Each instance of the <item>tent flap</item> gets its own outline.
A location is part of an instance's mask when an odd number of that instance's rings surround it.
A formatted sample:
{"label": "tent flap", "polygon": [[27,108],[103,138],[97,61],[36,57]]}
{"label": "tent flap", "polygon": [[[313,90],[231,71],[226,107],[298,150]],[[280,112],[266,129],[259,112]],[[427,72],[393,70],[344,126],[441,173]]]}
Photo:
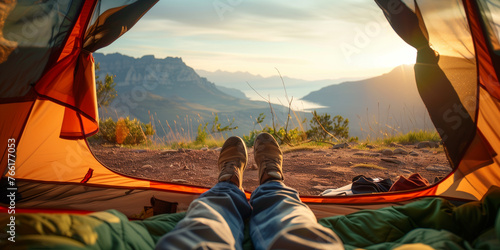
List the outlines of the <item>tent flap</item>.
{"label": "tent flap", "polygon": [[142,0],[123,6],[112,8],[104,11],[88,29],[85,36],[84,49],[88,51],[93,52],[108,45],[132,28],[135,24],[150,8],[158,2],[158,0]]}

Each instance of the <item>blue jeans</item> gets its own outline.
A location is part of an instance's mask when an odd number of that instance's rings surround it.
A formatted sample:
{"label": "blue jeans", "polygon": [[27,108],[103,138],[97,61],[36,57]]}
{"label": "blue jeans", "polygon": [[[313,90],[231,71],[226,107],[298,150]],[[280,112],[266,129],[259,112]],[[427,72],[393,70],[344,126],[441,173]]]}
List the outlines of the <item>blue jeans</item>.
{"label": "blue jeans", "polygon": [[333,231],[318,224],[315,216],[307,206],[300,201],[297,191],[278,181],[269,181],[259,186],[252,194],[249,203],[246,199],[245,194],[234,185],[228,182],[220,182],[191,203],[184,219],[177,224],[176,228],[161,238],[155,249],[242,249],[243,235],[245,225],[244,221],[249,218],[250,235],[255,249],[343,249],[342,243]]}

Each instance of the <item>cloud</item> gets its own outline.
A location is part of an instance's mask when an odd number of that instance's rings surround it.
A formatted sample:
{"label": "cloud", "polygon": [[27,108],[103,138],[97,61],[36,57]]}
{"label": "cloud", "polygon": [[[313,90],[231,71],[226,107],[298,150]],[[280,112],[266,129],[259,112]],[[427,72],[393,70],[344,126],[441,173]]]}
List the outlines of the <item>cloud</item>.
{"label": "cloud", "polygon": [[144,16],[142,20],[167,20],[176,22],[180,24],[188,25],[198,27],[211,27],[221,22],[214,10],[211,1],[178,0],[172,0],[170,1],[160,1]]}
{"label": "cloud", "polygon": [[[385,53],[381,48],[396,50],[403,43],[390,28],[381,11],[372,0],[352,0],[346,1],[324,0],[305,1],[275,0],[213,0],[209,1],[189,0],[159,1],[134,27],[114,44],[103,51],[107,53],[125,51],[137,57],[147,54],[154,54],[158,57],[175,56],[184,58],[189,66],[213,71],[219,69],[234,71],[250,71],[257,74],[270,75],[276,73],[274,67],[282,69],[287,75],[294,74],[302,78],[325,78],[339,70],[346,74],[365,74],[367,59]],[[360,32],[366,34],[366,30],[374,27],[379,28],[380,32],[370,32],[369,40],[360,45],[355,43]],[[352,56],[351,60],[347,60],[341,49],[342,44],[355,45],[357,53]],[[214,7],[214,3],[227,4],[230,8],[224,11],[221,20],[220,13]],[[363,69],[355,68],[357,64],[361,65]],[[377,62],[375,66],[380,67],[381,62]]]}
{"label": "cloud", "polygon": [[170,1],[161,1],[148,12],[143,19],[166,20],[172,21],[182,25],[190,26],[198,28],[207,28],[230,29],[237,27],[242,24],[246,25],[251,24],[256,26],[277,23],[296,23],[323,20],[341,20],[355,23],[366,22],[370,17],[366,12],[380,12],[377,6],[370,0],[333,1],[329,0],[301,1],[276,0],[272,1],[258,0],[234,0],[230,1],[226,0],[200,1],[188,0],[174,0]]}
{"label": "cloud", "polygon": [[[256,0],[229,1],[225,0],[205,1],[182,0],[160,1],[141,21],[144,25],[138,25],[134,29],[140,31],[167,34],[171,37],[181,37],[194,39],[219,40],[235,40],[276,42],[306,40],[326,40],[331,39],[332,35],[338,37],[344,35],[347,28],[373,21],[374,16],[383,17],[377,6],[370,0],[333,1],[329,0],[303,1],[292,1],[276,0],[272,1]],[[217,2],[229,8],[218,13],[215,6]],[[383,19],[378,21],[387,22]]]}

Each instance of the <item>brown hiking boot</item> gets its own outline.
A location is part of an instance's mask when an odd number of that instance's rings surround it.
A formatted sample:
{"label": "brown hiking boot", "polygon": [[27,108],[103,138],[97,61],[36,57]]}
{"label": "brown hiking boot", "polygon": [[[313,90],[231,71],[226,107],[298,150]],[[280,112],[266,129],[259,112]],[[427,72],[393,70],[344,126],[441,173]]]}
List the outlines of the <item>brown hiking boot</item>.
{"label": "brown hiking boot", "polygon": [[269,180],[276,180],[283,181],[284,179],[282,170],[283,154],[280,148],[278,143],[273,136],[268,133],[260,133],[256,138],[254,144],[254,158],[257,165],[259,169],[259,180],[261,184]]}
{"label": "brown hiking boot", "polygon": [[234,136],[227,139],[222,147],[218,160],[218,166],[220,173],[218,179],[219,182],[227,181],[232,183],[239,187],[244,192],[242,185],[243,179],[243,173],[247,163],[247,150],[245,144],[241,138],[236,136]]}

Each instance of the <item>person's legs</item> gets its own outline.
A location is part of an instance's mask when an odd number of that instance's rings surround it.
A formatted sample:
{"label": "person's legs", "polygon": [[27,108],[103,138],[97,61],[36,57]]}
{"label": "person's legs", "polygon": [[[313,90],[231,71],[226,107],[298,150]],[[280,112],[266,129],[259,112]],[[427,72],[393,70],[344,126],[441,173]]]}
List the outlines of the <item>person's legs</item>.
{"label": "person's legs", "polygon": [[302,203],[296,190],[286,186],[283,182],[282,161],[282,154],[278,144],[270,134],[260,134],[255,141],[254,148],[255,160],[259,168],[259,178],[261,184],[252,194],[250,201],[253,209],[250,221],[250,233],[255,249],[344,249],[340,240],[333,231],[318,224],[315,216],[308,206]]}
{"label": "person's legs", "polygon": [[243,192],[242,183],[243,172],[246,165],[247,159],[246,147],[241,139],[237,137],[230,137],[224,144],[221,151],[218,162],[220,174],[219,177],[219,183],[191,203],[186,214],[186,217],[177,224],[176,228],[161,238],[157,244],[156,249],[241,249],[243,240],[244,220],[250,216],[251,212],[251,208]]}
{"label": "person's legs", "polygon": [[250,221],[250,233],[255,249],[344,249],[341,241],[333,231],[318,224],[315,216],[308,206],[301,202],[297,191],[287,186],[282,181],[275,181],[271,180],[259,186],[252,194],[250,202],[253,208],[252,215]]}
{"label": "person's legs", "polygon": [[251,209],[243,192],[236,186],[227,182],[220,182],[191,203],[186,214],[185,218],[181,220],[173,230],[161,238],[155,249],[241,249],[243,240],[244,220],[250,216]]}

